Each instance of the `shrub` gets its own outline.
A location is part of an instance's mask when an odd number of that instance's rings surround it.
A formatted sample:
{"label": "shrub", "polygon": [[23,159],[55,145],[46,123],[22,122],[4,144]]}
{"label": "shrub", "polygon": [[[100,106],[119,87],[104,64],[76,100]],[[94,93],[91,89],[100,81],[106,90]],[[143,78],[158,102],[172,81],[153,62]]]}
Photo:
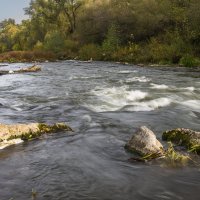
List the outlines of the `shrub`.
{"label": "shrub", "polygon": [[64,39],[59,32],[55,31],[56,32],[51,32],[46,34],[44,41],[44,49],[48,51],[53,51],[55,53],[61,52],[63,51],[65,47],[65,43]]}
{"label": "shrub", "polygon": [[129,46],[118,48],[117,51],[112,54],[112,59],[116,61],[130,62],[134,63],[138,62],[138,58],[141,53],[141,50],[139,45],[132,43],[130,43]]}
{"label": "shrub", "polygon": [[193,57],[193,56],[186,54],[188,55],[183,56],[180,61],[180,64],[186,67],[194,67],[200,65],[200,61],[196,58]]}
{"label": "shrub", "polygon": [[0,54],[0,61],[7,62],[24,62],[37,61],[54,60],[56,59],[56,55],[55,54],[51,52],[37,51],[11,51],[13,52],[9,52]]}
{"label": "shrub", "polygon": [[38,42],[34,45],[33,50],[37,51],[41,51],[44,50],[44,46],[42,42],[38,41],[36,41]]}
{"label": "shrub", "polygon": [[89,45],[85,45],[80,49],[79,54],[80,59],[87,60],[91,59],[91,58],[95,60],[101,60],[101,48],[99,46],[92,44],[87,44]]}
{"label": "shrub", "polygon": [[14,46],[13,44],[12,50],[17,51],[21,50],[21,48],[19,44],[15,44]]}
{"label": "shrub", "polygon": [[79,47],[79,43],[76,41],[68,39],[69,40],[65,40],[64,44],[65,42],[65,49],[68,51],[77,52]]}
{"label": "shrub", "polygon": [[110,55],[114,52],[119,48],[120,42],[119,36],[116,25],[111,25],[111,27],[110,27],[106,36],[106,38],[103,42],[102,47],[103,53],[106,55],[104,56],[110,58]]}

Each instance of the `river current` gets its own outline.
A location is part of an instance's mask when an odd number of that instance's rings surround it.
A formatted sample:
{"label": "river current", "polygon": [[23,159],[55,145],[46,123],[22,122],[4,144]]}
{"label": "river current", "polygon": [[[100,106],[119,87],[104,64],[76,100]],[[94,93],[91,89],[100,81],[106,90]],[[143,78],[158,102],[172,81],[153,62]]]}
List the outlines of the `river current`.
{"label": "river current", "polygon": [[[200,200],[200,167],[168,168],[153,164],[130,162],[131,155],[124,150],[124,146],[136,129],[143,125],[152,129],[160,140],[163,131],[179,127],[189,128],[200,131],[200,71],[182,68],[169,68],[157,67],[151,68],[105,62],[94,62],[90,63],[75,61],[65,61],[52,63],[41,63],[42,71],[36,73],[0,75],[0,123],[20,123],[42,122],[49,123],[66,122],[74,129],[74,133],[63,133],[46,135],[39,139],[6,148],[0,151],[0,200],[26,200],[31,199],[32,190],[37,191],[36,200]],[[0,69],[14,69],[33,65],[28,63],[26,64],[11,64]]]}

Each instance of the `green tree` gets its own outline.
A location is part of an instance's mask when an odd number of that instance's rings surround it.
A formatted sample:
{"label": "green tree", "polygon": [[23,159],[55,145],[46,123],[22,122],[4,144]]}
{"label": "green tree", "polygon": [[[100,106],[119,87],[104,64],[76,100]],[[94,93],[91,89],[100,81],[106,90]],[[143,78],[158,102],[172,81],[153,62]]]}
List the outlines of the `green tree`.
{"label": "green tree", "polygon": [[62,52],[64,50],[65,46],[65,41],[61,34],[59,32],[55,31],[56,32],[50,32],[46,34],[44,41],[44,46],[45,50],[52,51],[56,53]]}
{"label": "green tree", "polygon": [[120,42],[118,30],[116,25],[113,24],[108,30],[108,32],[106,36],[106,38],[103,43],[102,46],[103,52],[106,54],[110,54],[117,50],[119,48]]}

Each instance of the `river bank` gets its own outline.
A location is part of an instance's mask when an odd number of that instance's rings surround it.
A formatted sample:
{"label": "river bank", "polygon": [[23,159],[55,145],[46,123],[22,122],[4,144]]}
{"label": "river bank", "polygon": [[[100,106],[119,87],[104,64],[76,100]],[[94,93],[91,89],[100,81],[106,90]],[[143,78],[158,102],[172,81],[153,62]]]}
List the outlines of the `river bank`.
{"label": "river bank", "polygon": [[86,56],[79,53],[75,54],[67,54],[63,52],[61,53],[57,53],[42,51],[10,51],[12,52],[8,52],[0,54],[0,63],[14,63],[35,62],[53,62],[65,60],[78,60],[87,62],[98,61],[106,61],[115,62],[119,64],[127,65],[132,64],[142,67],[144,66],[157,67],[181,67],[196,68],[200,68],[200,63],[195,61],[191,58],[187,58],[184,63],[175,63],[177,64],[170,63],[156,62],[150,63],[145,61],[143,62],[133,62],[122,57],[111,57],[113,56],[107,57],[103,56],[99,57],[100,56],[96,57],[92,51],[91,54]]}

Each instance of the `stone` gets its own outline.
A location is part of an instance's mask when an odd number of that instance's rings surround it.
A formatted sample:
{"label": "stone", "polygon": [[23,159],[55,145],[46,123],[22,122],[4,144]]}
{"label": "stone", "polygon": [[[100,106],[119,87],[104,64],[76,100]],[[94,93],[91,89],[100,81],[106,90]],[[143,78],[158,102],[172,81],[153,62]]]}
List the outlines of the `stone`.
{"label": "stone", "polygon": [[174,130],[167,131],[162,134],[162,138],[163,140],[170,141],[178,145],[187,147],[189,151],[198,153],[199,155],[200,153],[200,132],[189,129],[182,128],[178,128],[176,129],[172,129]]}
{"label": "stone", "polygon": [[30,67],[17,70],[12,71],[14,70],[4,71],[0,70],[0,75],[13,74],[21,73],[36,72],[41,71],[41,67],[39,66],[33,65],[35,66],[32,66]]}
{"label": "stone", "polygon": [[33,65],[35,66],[33,66],[26,68],[15,71],[19,73],[30,72],[34,72],[41,71],[41,67],[39,66]]}
{"label": "stone", "polygon": [[155,155],[155,157],[158,157],[164,155],[164,150],[162,144],[157,140],[155,135],[151,130],[144,126],[143,126],[141,127],[140,127],[128,142],[125,147],[129,151],[137,153],[142,156]]}
{"label": "stone", "polygon": [[32,123],[28,124],[16,124],[10,125],[4,124],[0,124],[0,149],[1,149],[10,145],[18,143],[21,141],[26,141],[37,138],[46,133],[55,133],[61,131],[73,131],[69,126],[64,123],[57,123],[53,125],[50,125],[42,123]]}

